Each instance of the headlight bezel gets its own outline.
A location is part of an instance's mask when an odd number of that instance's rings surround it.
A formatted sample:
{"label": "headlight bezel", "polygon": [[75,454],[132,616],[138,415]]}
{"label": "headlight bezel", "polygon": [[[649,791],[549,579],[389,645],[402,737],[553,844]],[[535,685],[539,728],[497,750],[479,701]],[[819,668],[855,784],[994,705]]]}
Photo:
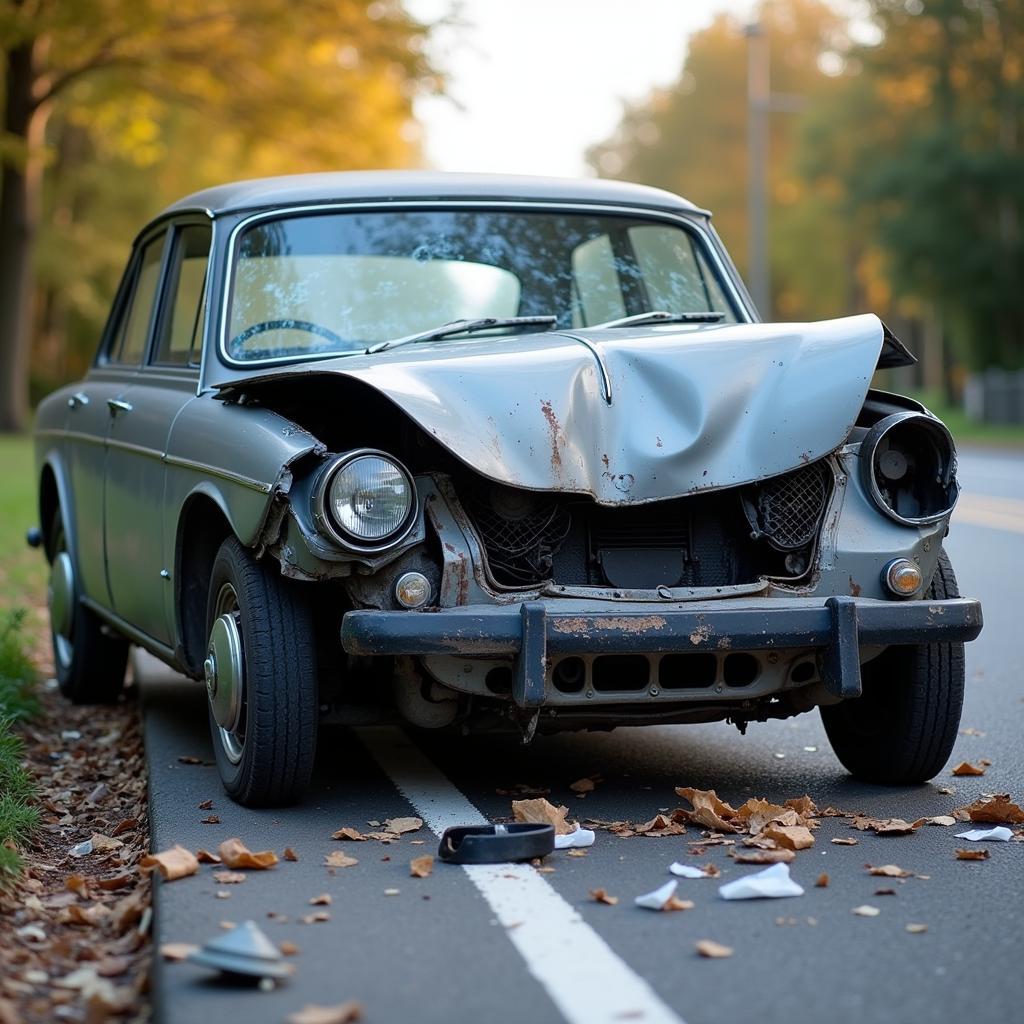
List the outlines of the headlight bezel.
{"label": "headlight bezel", "polygon": [[[361,448],[344,453],[333,458],[321,470],[312,493],[312,510],[315,523],[320,532],[340,548],[363,554],[375,554],[391,550],[405,539],[413,529],[418,518],[419,500],[413,476],[400,460],[385,451],[369,448]],[[364,539],[346,529],[335,517],[332,506],[331,488],[339,472],[357,460],[366,457],[382,459],[396,468],[405,480],[410,498],[409,507],[399,527],[382,538]]]}
{"label": "headlight bezel", "polygon": [[[959,486],[956,478],[957,464],[957,453],[955,443],[949,430],[941,420],[925,412],[905,411],[886,416],[871,427],[861,443],[859,453],[859,466],[862,485],[878,509],[886,516],[899,524],[911,527],[920,527],[932,525],[946,518],[952,514],[959,496]],[[947,450],[936,457],[946,460],[949,481],[946,485],[948,505],[939,510],[920,516],[910,516],[899,513],[886,499],[876,475],[875,459],[880,443],[897,428],[904,427],[910,424],[917,424],[932,435],[931,442],[942,446]]]}

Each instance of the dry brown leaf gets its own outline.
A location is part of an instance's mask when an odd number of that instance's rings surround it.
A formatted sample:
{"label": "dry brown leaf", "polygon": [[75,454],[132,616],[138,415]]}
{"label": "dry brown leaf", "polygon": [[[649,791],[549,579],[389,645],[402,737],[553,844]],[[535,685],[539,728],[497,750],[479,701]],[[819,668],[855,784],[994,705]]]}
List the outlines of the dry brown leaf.
{"label": "dry brown leaf", "polygon": [[994,794],[977,800],[953,813],[964,812],[967,817],[959,820],[966,820],[991,823],[1010,823],[1017,824],[1024,823],[1024,810],[1010,799],[1008,794]]}
{"label": "dry brown leaf", "polygon": [[199,863],[196,857],[188,850],[180,846],[175,846],[170,850],[148,855],[142,858],[138,865],[146,875],[157,869],[165,881],[173,881],[196,873],[199,867]]}
{"label": "dry brown leaf", "polygon": [[332,839],[338,840],[365,841],[369,838],[354,828],[350,827],[343,827],[332,833]]}
{"label": "dry brown leaf", "polygon": [[862,905],[853,909],[852,911],[855,915],[867,917],[874,917],[880,914],[880,909],[869,905]]}
{"label": "dry brown leaf", "polygon": [[747,851],[741,850],[729,851],[736,863],[743,864],[761,864],[790,863],[795,859],[796,853],[789,849],[754,849]]}
{"label": "dry brown leaf", "polygon": [[123,874],[107,878],[94,880],[98,887],[106,891],[112,891],[127,887],[133,883],[133,876],[128,874]]}
{"label": "dry brown leaf", "polygon": [[727,820],[736,817],[737,811],[728,804],[720,800],[714,790],[703,791],[688,787],[676,787],[675,793],[689,801],[693,807],[692,811],[683,810],[682,814],[685,819],[718,832],[734,833],[740,830]]}
{"label": "dry brown leaf", "polygon": [[827,888],[831,879],[827,873],[821,873],[815,883],[815,887],[822,888]]}
{"label": "dry brown leaf", "polygon": [[246,874],[239,872],[225,870],[213,872],[213,879],[220,884],[240,884],[246,880]]}
{"label": "dry brown leaf", "polygon": [[575,824],[571,825],[565,820],[569,809],[564,806],[556,807],[544,798],[523,800],[513,800],[512,805],[513,814],[515,821],[539,824],[549,824],[554,827],[556,834],[568,834],[575,831]]}
{"label": "dry brown leaf", "polygon": [[268,850],[257,852],[250,851],[239,838],[232,838],[224,841],[218,846],[218,853],[224,865],[232,869],[255,869],[259,870],[271,868],[278,863],[278,858],[275,852]]}
{"label": "dry brown leaf", "polygon": [[774,840],[780,847],[793,850],[802,850],[814,846],[814,837],[808,828],[798,825],[786,826],[770,824],[763,829],[761,834],[766,838]]}
{"label": "dry brown leaf", "polygon": [[567,856],[574,857],[586,857],[588,853],[587,849],[575,848],[571,848],[566,851]]}
{"label": "dry brown leaf", "polygon": [[736,810],[735,818],[740,821],[745,822],[751,835],[757,835],[771,822],[787,825],[794,825],[802,823],[798,814],[794,809],[782,805],[774,804],[764,799],[757,798],[748,800]]}
{"label": "dry brown leaf", "polygon": [[331,1006],[323,1006],[312,1004],[308,1004],[298,1011],[292,1013],[286,1019],[286,1024],[354,1024],[362,1019],[363,1009],[360,1003],[353,1001],[349,1001],[342,1004]]}
{"label": "dry brown leaf", "polygon": [[836,845],[849,846],[858,845],[859,840],[852,838],[832,838],[830,842]]}
{"label": "dry brown leaf", "polygon": [[87,895],[88,883],[84,876],[76,874],[72,874],[67,878],[65,883],[67,890],[83,897]]}
{"label": "dry brown leaf", "polygon": [[197,952],[199,948],[197,945],[181,942],[161,943],[160,950],[160,955],[166,960],[170,962],[180,962],[186,960],[192,953]]}
{"label": "dry brown leaf", "polygon": [[209,852],[205,850],[201,849],[197,851],[195,855],[199,863],[208,864],[221,864],[221,858],[215,854]]}
{"label": "dry brown leaf", "polygon": [[635,825],[633,830],[637,834],[652,837],[658,837],[677,836],[685,833],[685,827],[681,824],[660,813],[646,823]]}
{"label": "dry brown leaf", "polygon": [[219,824],[221,823],[220,819],[218,815],[210,815],[205,818],[200,820],[199,824]]}
{"label": "dry brown leaf", "polygon": [[887,836],[904,835],[912,833],[923,824],[925,818],[911,823],[899,818],[880,819],[857,815],[853,819],[851,827],[862,831],[870,830],[881,836]]}
{"label": "dry brown leaf", "polygon": [[410,861],[410,876],[418,878],[427,878],[432,874],[434,862],[434,857],[431,855],[426,855],[415,858]]}
{"label": "dry brown leaf", "polygon": [[98,833],[94,833],[91,837],[92,847],[94,853],[99,853],[108,852],[122,848],[124,844],[123,840],[118,839]]}
{"label": "dry brown leaf", "polygon": [[283,860],[290,862],[298,862],[299,857],[292,847],[286,847],[283,852]]}
{"label": "dry brown leaf", "polygon": [[785,801],[785,806],[793,809],[803,818],[817,817],[819,812],[815,804],[807,794],[801,797],[790,799]]}
{"label": "dry brown leaf", "polygon": [[300,923],[306,924],[319,923],[323,923],[330,920],[330,913],[326,911],[319,911],[305,915],[299,918]]}
{"label": "dry brown leaf", "polygon": [[732,956],[734,951],[732,947],[725,946],[712,940],[699,940],[696,944],[695,948],[699,956],[706,958],[727,958]]}
{"label": "dry brown leaf", "polygon": [[906,878],[913,877],[913,873],[892,864],[877,866],[866,864],[865,867],[869,875],[876,876],[899,878]]}
{"label": "dry brown leaf", "polygon": [[951,815],[939,815],[925,819],[925,824],[933,826],[943,826],[948,827],[956,824],[956,819]]}
{"label": "dry brown leaf", "polygon": [[912,934],[921,934],[927,932],[928,928],[928,924],[918,923],[908,923],[905,927],[905,931]]}
{"label": "dry brown leaf", "polygon": [[289,940],[283,940],[277,945],[283,956],[296,956],[300,951],[300,947],[295,943]]}
{"label": "dry brown leaf", "polygon": [[384,828],[393,833],[398,834],[417,831],[424,826],[421,818],[417,817],[399,817],[384,821]]}
{"label": "dry brown leaf", "polygon": [[596,783],[594,779],[589,777],[584,777],[570,784],[569,788],[578,795],[584,795],[594,791],[596,787]]}
{"label": "dry brown leaf", "polygon": [[214,806],[214,802],[213,799],[206,799],[197,805],[198,809],[203,810],[212,810]]}
{"label": "dry brown leaf", "polygon": [[614,906],[619,902],[619,898],[608,894],[606,890],[602,888],[598,888],[590,891],[589,896],[593,901],[607,905]]}
{"label": "dry brown leaf", "polygon": [[955,857],[957,860],[970,861],[981,861],[989,859],[990,855],[989,851],[985,849],[955,849]]}
{"label": "dry brown leaf", "polygon": [[985,773],[985,768],[976,766],[968,762],[964,761],[953,768],[951,774],[955,776],[983,776]]}
{"label": "dry brown leaf", "polygon": [[349,856],[342,852],[333,852],[327,854],[324,862],[325,866],[339,868],[343,868],[353,866],[358,864],[358,859]]}
{"label": "dry brown leaf", "polygon": [[317,906],[318,905],[332,905],[332,899],[331,894],[323,893],[309,899],[309,905]]}
{"label": "dry brown leaf", "polygon": [[693,901],[680,899],[672,894],[661,908],[662,912],[684,911],[692,909],[696,906]]}

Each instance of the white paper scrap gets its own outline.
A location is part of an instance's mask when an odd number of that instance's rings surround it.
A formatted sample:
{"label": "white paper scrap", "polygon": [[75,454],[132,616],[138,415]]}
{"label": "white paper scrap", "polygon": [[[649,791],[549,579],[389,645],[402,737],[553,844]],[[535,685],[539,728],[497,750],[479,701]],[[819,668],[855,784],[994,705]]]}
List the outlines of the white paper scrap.
{"label": "white paper scrap", "polygon": [[960,838],[975,841],[991,840],[996,841],[1010,841],[1013,834],[1011,830],[1004,826],[999,826],[989,829],[976,829],[956,834],[956,838]]}
{"label": "white paper scrap", "polygon": [[635,898],[635,904],[643,908],[661,911],[668,900],[673,896],[678,885],[678,881],[670,880],[657,889],[649,893]]}
{"label": "white paper scrap", "polygon": [[693,879],[709,877],[707,873],[701,868],[690,865],[685,865],[677,862],[670,865],[669,870],[673,875]]}
{"label": "white paper scrap", "polygon": [[778,863],[758,872],[740,878],[719,887],[719,895],[725,899],[776,898],[804,895],[804,889],[790,878],[788,864]]}
{"label": "white paper scrap", "polygon": [[555,834],[555,849],[582,848],[592,846],[595,841],[595,831],[577,827],[575,831],[567,834]]}

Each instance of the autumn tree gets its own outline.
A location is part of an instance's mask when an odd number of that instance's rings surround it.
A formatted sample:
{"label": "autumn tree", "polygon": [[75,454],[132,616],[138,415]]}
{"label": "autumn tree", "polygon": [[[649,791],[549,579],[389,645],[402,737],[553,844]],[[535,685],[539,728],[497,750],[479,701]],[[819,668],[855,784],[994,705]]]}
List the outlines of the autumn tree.
{"label": "autumn tree", "polygon": [[[62,295],[59,286],[89,279],[97,259],[108,276],[116,258],[108,250],[111,227],[82,214],[112,213],[116,229],[124,207],[152,212],[177,195],[225,178],[314,169],[404,165],[417,156],[411,101],[419,92],[438,88],[438,80],[422,50],[429,29],[410,18],[397,0],[171,0],[0,0],[0,44],[4,58],[3,123],[0,157],[0,430],[19,429],[26,419],[33,316],[38,310],[45,329],[77,303],[79,314],[92,300],[81,293]],[[38,246],[44,203],[52,223]],[[45,288],[36,295],[36,266],[43,270]]]}

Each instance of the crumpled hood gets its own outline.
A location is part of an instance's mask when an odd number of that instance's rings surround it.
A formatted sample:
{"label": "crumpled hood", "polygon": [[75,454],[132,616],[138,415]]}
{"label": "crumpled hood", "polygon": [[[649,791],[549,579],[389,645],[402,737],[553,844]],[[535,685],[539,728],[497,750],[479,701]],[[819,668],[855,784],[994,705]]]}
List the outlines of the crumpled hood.
{"label": "crumpled hood", "polygon": [[808,324],[675,325],[541,333],[529,336],[448,340],[401,347],[372,356],[350,356],[277,368],[218,385],[223,392],[241,388],[253,393],[299,375],[343,375],[371,385],[465,463],[490,479],[523,488],[587,494],[604,504],[644,502],[744,484],[783,473],[827,454],[842,443],[854,425],[885,343],[889,355],[898,344],[873,314]]}

